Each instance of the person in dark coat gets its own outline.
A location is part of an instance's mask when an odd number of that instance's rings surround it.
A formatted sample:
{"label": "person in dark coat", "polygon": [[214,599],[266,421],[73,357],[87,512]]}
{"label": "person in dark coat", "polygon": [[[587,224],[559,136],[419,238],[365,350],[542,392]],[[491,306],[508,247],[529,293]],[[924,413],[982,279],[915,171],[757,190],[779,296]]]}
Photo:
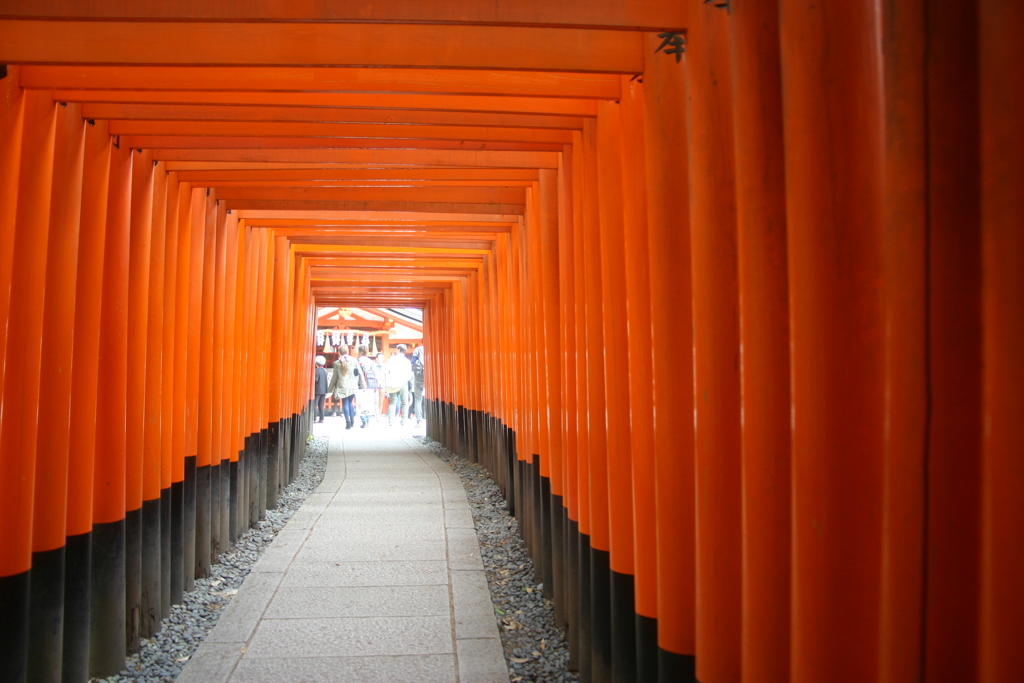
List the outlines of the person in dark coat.
{"label": "person in dark coat", "polygon": [[317,422],[324,423],[324,410],[325,400],[328,388],[328,375],[325,366],[326,360],[324,356],[318,355],[315,359],[316,366],[315,371],[314,386],[314,390],[316,402],[316,410],[320,416]]}

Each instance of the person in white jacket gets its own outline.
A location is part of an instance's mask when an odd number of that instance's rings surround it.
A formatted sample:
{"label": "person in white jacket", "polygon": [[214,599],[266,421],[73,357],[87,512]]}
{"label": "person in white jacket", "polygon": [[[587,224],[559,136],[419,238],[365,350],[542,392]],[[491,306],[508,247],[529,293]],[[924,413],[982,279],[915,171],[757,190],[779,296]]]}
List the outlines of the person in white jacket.
{"label": "person in white jacket", "polygon": [[408,416],[410,403],[410,384],[413,378],[412,365],[405,355],[407,348],[403,343],[397,347],[397,353],[392,354],[385,365],[385,387],[389,397],[388,420],[389,427],[393,425],[395,415],[401,411],[399,415],[402,426]]}

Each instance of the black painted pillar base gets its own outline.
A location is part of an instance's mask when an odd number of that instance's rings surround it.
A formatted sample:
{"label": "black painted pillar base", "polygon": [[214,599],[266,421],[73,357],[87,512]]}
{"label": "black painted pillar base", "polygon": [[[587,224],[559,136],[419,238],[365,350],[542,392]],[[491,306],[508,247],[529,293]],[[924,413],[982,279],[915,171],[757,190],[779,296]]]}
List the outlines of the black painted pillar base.
{"label": "black painted pillar base", "polygon": [[544,587],[543,593],[550,599],[555,600],[554,578],[553,573],[554,560],[552,556],[555,549],[553,542],[553,509],[551,503],[551,486],[550,479],[541,475],[540,470],[540,455],[535,457],[535,469],[537,473],[538,496],[537,517],[539,524],[538,544],[540,551],[538,558],[539,562],[535,562],[535,567],[539,567],[540,582]]}
{"label": "black painted pillar base", "polygon": [[658,683],[697,683],[695,671],[695,655],[683,655],[669,652],[659,647],[658,656]]}
{"label": "black painted pillar base", "polygon": [[591,547],[591,619],[592,657],[593,667],[591,680],[595,683],[610,683],[612,678],[611,572],[609,552]]}
{"label": "black painted pillar base", "polygon": [[562,627],[566,625],[565,612],[565,562],[566,558],[565,535],[565,523],[567,511],[563,505],[563,496],[549,493],[548,499],[550,508],[552,512],[549,527],[551,538],[551,584],[550,589],[545,584],[545,591],[550,597],[554,606],[556,624]]}
{"label": "black painted pillar base", "polygon": [[125,571],[124,575],[125,605],[125,645],[129,655],[136,652],[141,648],[140,636],[141,614],[142,572],[142,507],[129,511],[125,514]]}
{"label": "black painted pillar base", "polygon": [[29,610],[30,570],[21,573],[0,578],[0,612],[3,616],[0,620],[0,643],[3,643],[4,654],[0,659],[0,681],[16,683],[24,683],[26,679],[29,626]]}
{"label": "black painted pillar base", "polygon": [[269,427],[264,427],[260,433],[258,459],[258,494],[256,504],[258,516],[257,521],[265,520],[266,506],[268,491],[269,458],[270,450],[270,438]]}
{"label": "black painted pillar base", "polygon": [[210,465],[196,466],[195,529],[194,560],[194,579],[209,577],[210,569],[211,522],[210,515],[210,485]]}
{"label": "black painted pillar base", "polygon": [[159,630],[161,619],[161,541],[160,514],[161,502],[159,498],[151,500],[143,500],[142,509],[141,557],[140,609],[139,634],[141,638],[149,638]]}
{"label": "black painted pillar base", "polygon": [[637,614],[635,627],[636,631],[637,665],[636,681],[658,681],[658,624],[657,619]]}
{"label": "black painted pillar base", "polygon": [[205,549],[211,564],[216,564],[222,551],[221,528],[221,485],[222,467],[220,461],[210,463],[209,472],[209,511],[210,539],[209,546]]}
{"label": "black painted pillar base", "polygon": [[171,605],[181,603],[183,599],[184,589],[184,513],[185,481],[172,483],[170,490],[170,550],[169,573],[169,601]]}
{"label": "black painted pillar base", "polygon": [[214,559],[215,562],[219,562],[220,554],[228,551],[231,545],[230,532],[230,478],[231,464],[230,459],[223,459],[220,465],[220,546],[218,555]]}
{"label": "black painted pillar base", "polygon": [[77,683],[88,680],[89,664],[89,594],[90,586],[92,533],[83,534],[67,537],[65,549],[63,648],[62,653],[62,683]]}
{"label": "black painted pillar base", "polygon": [[125,666],[126,648],[126,520],[95,525],[92,532],[92,543],[90,581],[89,675],[93,677],[107,677],[117,673]]}
{"label": "black painted pillar base", "polygon": [[238,539],[240,533],[239,528],[239,488],[240,460],[229,462],[229,531],[228,540],[231,545]]}
{"label": "black painted pillar base", "polygon": [[[274,421],[269,424],[267,430],[266,484],[266,497],[264,503],[264,510],[276,508],[279,492],[279,468],[280,446],[280,421]],[[261,514],[261,518],[265,515]]]}
{"label": "black painted pillar base", "polygon": [[635,602],[635,577],[630,574],[621,573],[611,570],[610,574],[611,598],[610,602],[611,612],[611,637],[612,643],[611,652],[613,672],[613,682],[618,683],[634,683],[637,679],[636,621]]}
{"label": "black painted pillar base", "polygon": [[579,533],[579,626],[577,630],[579,645],[578,661],[581,680],[588,682],[592,680],[593,664],[592,658],[593,644],[592,615],[592,591],[591,550],[588,534]]}
{"label": "black painted pillar base", "polygon": [[161,588],[160,615],[161,620],[169,616],[171,604],[171,576],[172,514],[171,510],[172,506],[171,488],[161,489],[160,504],[160,584]]}
{"label": "black painted pillar base", "polygon": [[29,592],[29,641],[27,663],[28,679],[34,683],[59,683],[61,676],[61,657],[55,656],[62,651],[63,630],[64,582],[65,547],[33,553]]}
{"label": "black painted pillar base", "polygon": [[569,644],[570,652],[568,665],[571,670],[580,670],[580,626],[581,622],[580,609],[580,584],[581,571],[580,560],[581,538],[578,522],[566,516],[566,571],[567,575],[565,599],[565,610],[567,622],[566,636]]}
{"label": "black painted pillar base", "polygon": [[196,456],[185,457],[184,470],[182,518],[182,592],[191,592],[194,588],[196,561],[196,532],[197,476]]}

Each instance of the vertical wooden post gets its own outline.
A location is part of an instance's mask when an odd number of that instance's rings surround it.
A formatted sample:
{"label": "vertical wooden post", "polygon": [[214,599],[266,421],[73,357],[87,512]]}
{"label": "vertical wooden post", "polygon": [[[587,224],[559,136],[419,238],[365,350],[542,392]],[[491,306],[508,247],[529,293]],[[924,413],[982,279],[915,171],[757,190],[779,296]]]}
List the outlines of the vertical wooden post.
{"label": "vertical wooden post", "polygon": [[225,297],[224,314],[225,321],[223,366],[225,371],[224,392],[224,417],[225,427],[222,434],[222,451],[227,457],[229,493],[228,498],[228,534],[225,540],[226,547],[232,545],[239,536],[238,502],[239,498],[239,450],[237,442],[237,395],[238,369],[237,356],[236,323],[239,261],[238,244],[238,221],[237,214],[227,215],[226,227],[227,233]]}
{"label": "vertical wooden post", "polygon": [[[182,367],[185,376],[183,401],[181,418],[184,422],[183,442],[184,464],[183,527],[183,590],[188,591],[193,589],[195,578],[205,576],[204,572],[198,574],[204,554],[199,552],[201,528],[200,521],[208,519],[199,505],[208,498],[208,489],[202,488],[201,483],[204,479],[208,482],[208,469],[200,469],[199,444],[200,418],[199,412],[202,359],[203,286],[205,275],[205,208],[207,200],[205,188],[192,188],[190,202],[190,233],[188,246],[182,245],[188,252],[187,286],[183,280],[181,287],[187,287],[187,315],[184,320],[187,331],[180,357],[176,351],[175,367]],[[201,497],[205,490],[206,499]]]}
{"label": "vertical wooden post", "polygon": [[181,516],[175,512],[173,478],[174,346],[175,342],[176,290],[179,222],[178,217],[181,206],[177,172],[169,172],[166,180],[164,257],[162,287],[163,293],[160,338],[162,348],[159,379],[161,390],[160,412],[159,418],[161,425],[160,453],[161,583],[161,619],[169,617],[171,604],[181,601],[174,598],[176,583],[180,585],[180,567],[181,553],[174,554],[175,537],[180,548],[180,533],[175,536],[175,529],[180,530]]}
{"label": "vertical wooden post", "polygon": [[1024,222],[1024,139],[1018,126],[1024,113],[1024,64],[1020,37],[1024,27],[1024,5],[1006,0],[991,0],[980,3],[980,68],[982,256],[984,278],[982,291],[983,361],[982,531],[980,660],[979,679],[985,683],[1020,679],[1024,676],[1024,654],[1018,644],[1024,629],[1024,587],[1019,580],[1024,567],[1024,548],[1017,540],[1024,537],[1024,514],[1020,505],[1024,492],[1021,446],[1024,441],[1024,364],[1024,234],[1020,227]]}
{"label": "vertical wooden post", "polygon": [[0,601],[5,613],[0,632],[11,655],[0,660],[0,672],[6,680],[24,681],[26,677],[26,660],[30,627],[29,600],[33,529],[32,520],[37,438],[45,288],[55,141],[56,107],[48,92],[29,91],[24,94],[24,123],[13,250],[21,256],[14,261],[11,273],[9,309],[6,327],[20,332],[8,337],[5,360],[3,411],[0,416],[0,508],[8,536],[0,548]]}
{"label": "vertical wooden post", "polygon": [[213,445],[213,411],[214,293],[216,266],[216,197],[208,187],[203,207],[198,217],[198,226],[202,226],[202,272],[200,301],[201,309],[201,323],[198,341],[198,394],[197,417],[198,424],[196,469],[195,558],[195,578],[207,577],[209,573],[214,519],[213,500],[213,488],[215,484],[212,474],[214,464]]}
{"label": "vertical wooden post", "polygon": [[731,36],[739,304],[742,411],[742,613],[741,644],[743,681],[782,682],[789,679],[790,527],[790,442],[789,345],[784,165],[777,1],[732,7]]}
{"label": "vertical wooden post", "polygon": [[[24,123],[24,96],[18,80],[20,66],[8,66],[7,78],[0,80],[0,324],[6,325],[8,320],[16,222],[17,205]],[[0,333],[0,358],[4,358],[8,335]],[[4,364],[0,362],[0,388],[4,382]],[[4,399],[0,393],[0,407]]]}
{"label": "vertical wooden post", "polygon": [[96,449],[97,413],[104,257],[110,172],[111,139],[106,121],[88,122],[85,132],[85,144],[76,281],[76,302],[74,314],[75,342],[72,352],[69,392],[75,401],[70,416],[70,429],[75,439],[74,457],[69,457],[65,571],[64,630],[62,657],[62,675],[65,681],[87,679],[89,673],[90,579],[93,527],[93,473]]}
{"label": "vertical wooden post", "polygon": [[604,368],[604,317],[609,314],[604,309],[604,291],[602,287],[599,194],[599,181],[596,122],[588,120],[584,126],[582,159],[584,176],[583,200],[584,220],[584,249],[587,304],[586,308],[589,404],[589,499],[591,531],[589,542],[590,614],[592,645],[592,673],[594,681],[608,681],[611,676],[610,658],[611,648],[608,552],[610,548],[608,467],[607,414]]}
{"label": "vertical wooden post", "polygon": [[877,678],[879,657],[882,466],[884,447],[884,319],[882,307],[882,112],[878,6],[855,2],[839,2],[824,6],[782,0],[780,8],[786,165],[793,408],[793,516],[792,681],[863,681]]}
{"label": "vertical wooden post", "polygon": [[116,146],[111,150],[104,252],[98,374],[103,383],[103,394],[96,406],[96,429],[90,598],[90,623],[89,676],[108,676],[119,672],[124,664],[126,652],[126,493],[126,436],[125,425],[128,367],[128,312],[131,212],[132,149]]}
{"label": "vertical wooden post", "polygon": [[[925,1],[891,3],[884,14],[882,40],[885,93],[885,136],[884,257],[885,279],[887,428],[885,436],[880,655],[879,680],[887,683],[923,680],[925,506],[927,442],[927,379],[928,367],[926,267],[927,251],[925,71],[926,42]],[[970,647],[961,641],[950,655],[959,659]],[[953,60],[959,62],[965,54],[956,54]]]}
{"label": "vertical wooden post", "polygon": [[695,630],[695,603],[694,448],[693,421],[678,416],[694,414],[692,350],[692,296],[689,200],[688,144],[686,126],[685,62],[657,50],[663,41],[656,33],[645,35],[644,108],[652,319],[653,405],[665,407],[654,414],[654,438],[657,481],[658,606],[659,682],[688,680],[694,677]]}
{"label": "vertical wooden post", "polygon": [[280,489],[281,440],[282,436],[281,427],[284,408],[283,403],[284,390],[283,381],[285,350],[284,327],[286,323],[287,303],[288,237],[274,236],[268,246],[268,257],[271,261],[272,276],[268,273],[268,292],[271,321],[267,326],[270,339],[270,349],[267,361],[268,372],[269,408],[268,422],[269,446],[267,470],[267,492],[265,508],[270,509],[276,506]]}
{"label": "vertical wooden post", "polygon": [[163,165],[152,160],[152,198],[150,204],[149,272],[146,319],[140,328],[145,356],[139,391],[136,401],[143,405],[142,479],[142,592],[140,631],[142,637],[149,638],[159,629],[162,616],[163,583],[162,530],[161,448],[162,444],[162,336],[164,305],[163,298],[166,225],[166,205],[167,177]]}
{"label": "vertical wooden post", "polygon": [[136,150],[133,159],[130,213],[131,217],[129,276],[131,285],[128,295],[128,350],[130,366],[125,426],[126,434],[126,582],[125,586],[128,650],[133,653],[140,648],[140,638],[150,634],[144,629],[143,606],[143,545],[158,528],[145,524],[154,522],[151,514],[147,516],[143,511],[144,413],[144,404],[148,318],[154,169],[151,151]]}
{"label": "vertical wooden post", "polygon": [[38,432],[37,436],[30,599],[28,675],[34,681],[60,681],[62,659],[53,655],[62,651],[65,556],[69,451],[71,444],[71,393],[60,390],[70,385],[72,374],[71,357],[58,351],[57,341],[73,345],[78,243],[84,155],[84,127],[80,105],[64,103],[57,108],[48,240],[46,248],[46,270],[41,337],[45,360],[41,361]]}
{"label": "vertical wooden post", "polygon": [[606,101],[598,104],[597,131],[597,151],[600,240],[603,350],[603,364],[605,380],[604,415],[607,433],[607,466],[609,537],[608,575],[609,591],[605,598],[610,604],[610,623],[612,680],[617,682],[634,680],[636,666],[634,585],[634,545],[633,514],[630,376],[627,325],[627,272],[625,259],[624,192],[621,104]]}
{"label": "vertical wooden post", "polygon": [[652,328],[649,240],[647,212],[643,86],[640,80],[623,76],[622,81],[621,115],[623,126],[623,194],[626,304],[626,312],[629,335],[627,354],[629,377],[632,460],[632,493],[635,567],[633,620],[636,634],[636,679],[657,681],[657,637],[656,633],[657,603],[656,483],[654,430]]}
{"label": "vertical wooden post", "polygon": [[[164,390],[169,391],[172,397],[170,413],[164,413],[169,426],[171,469],[171,576],[170,597],[172,604],[179,602],[186,589],[186,578],[194,572],[194,514],[194,454],[187,451],[185,438],[186,392],[187,377],[188,323],[190,311],[189,289],[192,266],[191,259],[192,225],[192,189],[190,183],[179,183],[176,200],[178,204],[174,251],[173,273],[167,272],[168,284],[173,280],[173,292],[168,291],[168,297],[174,301],[173,337],[164,362],[171,379],[164,378]],[[186,488],[191,490],[191,507],[186,514]],[[186,521],[190,522],[191,538],[186,533]],[[166,267],[173,268],[170,258]]]}
{"label": "vertical wooden post", "polygon": [[696,655],[697,677],[703,683],[740,681],[741,595],[742,565],[739,304],[731,77],[728,13],[708,3],[691,14],[692,26],[687,51],[690,141],[690,219],[692,252],[694,351],[697,570]]}
{"label": "vertical wooden post", "polygon": [[217,202],[214,221],[216,242],[214,282],[213,334],[211,428],[211,563],[217,563],[220,555],[228,550],[228,525],[229,519],[227,494],[229,490],[229,467],[224,446],[223,434],[226,429],[224,397],[224,343],[227,247],[226,208],[223,202]]}

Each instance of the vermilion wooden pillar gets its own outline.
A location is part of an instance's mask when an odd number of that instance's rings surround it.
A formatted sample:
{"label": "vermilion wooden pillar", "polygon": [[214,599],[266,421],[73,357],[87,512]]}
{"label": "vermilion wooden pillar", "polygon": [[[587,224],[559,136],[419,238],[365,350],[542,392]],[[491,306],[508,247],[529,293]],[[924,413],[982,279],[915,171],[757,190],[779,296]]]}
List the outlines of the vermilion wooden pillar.
{"label": "vermilion wooden pillar", "polygon": [[188,309],[178,311],[184,317],[186,334],[180,347],[176,344],[175,366],[182,368],[184,397],[180,410],[183,423],[182,444],[184,457],[183,528],[183,590],[192,590],[203,555],[197,552],[201,531],[199,527],[201,480],[208,477],[199,464],[199,414],[201,362],[202,300],[205,265],[205,207],[207,200],[205,188],[192,188],[190,201],[187,285],[183,272],[181,286]]}
{"label": "vermilion wooden pillar", "polygon": [[[23,90],[19,87],[18,78],[20,67],[8,66],[7,78],[0,80],[0,155],[0,324],[7,324],[8,310],[14,252],[13,248],[16,220],[18,185],[20,170],[24,115],[24,103]],[[4,357],[8,337],[0,333],[0,358]],[[0,386],[3,386],[4,366],[0,363]],[[0,407],[3,400],[0,394]]]}
{"label": "vermilion wooden pillar", "polygon": [[652,324],[649,236],[647,217],[647,179],[646,175],[643,88],[641,80],[623,76],[622,82],[621,113],[623,128],[623,196],[628,338],[627,357],[629,372],[631,442],[632,450],[632,492],[635,568],[635,596],[634,615],[636,638],[636,679],[657,681],[657,590],[656,483],[654,430]]}
{"label": "vermilion wooden pillar", "polygon": [[[982,275],[979,164],[979,128],[977,92],[978,44],[976,7],[973,2],[958,3],[929,3],[920,17],[927,34],[926,67],[923,86],[927,104],[927,154],[921,155],[927,165],[927,233],[917,243],[922,256],[912,269],[903,263],[895,275],[913,292],[911,277],[927,283],[926,312],[916,317],[927,326],[926,348],[929,364],[924,381],[901,383],[918,389],[915,397],[897,395],[903,404],[921,415],[913,426],[926,425],[927,444],[925,514],[921,556],[927,561],[920,583],[924,590],[923,671],[917,674],[927,681],[975,681],[978,667],[978,586],[981,500],[980,495],[983,416],[977,408],[982,402]],[[953,40],[963,47],[955,52],[937,48]],[[904,365],[920,356],[906,354]],[[908,502],[917,502],[916,496],[904,495]],[[886,453],[889,462],[899,453]]]}
{"label": "vermilion wooden pillar", "polygon": [[1020,504],[1024,497],[1024,471],[1020,449],[1024,440],[1024,345],[1024,229],[1024,140],[1019,125],[1024,115],[1024,64],[1020,37],[1024,27],[1024,5],[1007,0],[990,0],[979,3],[980,55],[981,182],[983,290],[983,399],[982,495],[981,608],[979,680],[987,683],[1024,678],[1024,652],[1019,646],[1024,627],[1024,586],[1019,579],[1024,569],[1024,513]]}
{"label": "vermilion wooden pillar", "polygon": [[572,662],[582,673],[590,668],[591,642],[588,625],[590,621],[589,573],[589,554],[586,541],[590,534],[590,486],[589,473],[590,443],[589,410],[590,400],[587,331],[587,299],[584,216],[583,198],[584,194],[583,147],[581,134],[575,131],[572,157],[573,247],[573,271],[575,296],[574,307],[575,312],[576,412],[572,417],[575,421],[577,434],[577,467],[571,474],[577,483],[577,511],[570,528],[570,544],[576,543],[574,553],[577,577],[575,613],[570,615],[570,641],[575,646],[571,652]]}
{"label": "vermilion wooden pillar", "polygon": [[286,347],[284,334],[287,316],[287,293],[289,249],[287,237],[274,236],[268,248],[268,259],[272,259],[272,275],[268,272],[268,304],[271,316],[267,326],[270,345],[269,355],[267,359],[269,384],[269,448],[267,472],[267,493],[265,507],[270,509],[276,506],[280,488],[281,440],[282,439],[281,424],[285,408],[283,402],[284,393],[283,378]]}
{"label": "vermilion wooden pillar", "polygon": [[141,637],[150,635],[143,628],[143,550],[145,542],[158,527],[147,527],[146,521],[153,522],[152,515],[146,516],[143,510],[144,492],[144,415],[146,383],[146,353],[148,321],[154,168],[151,151],[134,150],[130,204],[131,224],[128,305],[128,321],[129,379],[125,421],[126,441],[126,556],[126,609],[128,650],[133,652],[139,649]]}
{"label": "vermilion wooden pillar", "polygon": [[[685,58],[657,51],[663,40],[655,34],[645,35],[644,110],[652,318],[652,354],[657,506],[659,682],[686,680],[694,676],[695,630],[695,559],[693,432],[693,363],[679,360],[692,358],[692,296],[689,197],[688,146],[686,124]],[[671,315],[657,314],[669,310]]]}
{"label": "vermilion wooden pillar", "polygon": [[579,435],[578,424],[578,355],[576,308],[577,303],[574,236],[575,224],[575,208],[573,204],[573,176],[572,145],[565,145],[560,158],[559,173],[559,233],[558,240],[559,262],[559,291],[561,326],[561,384],[563,388],[561,421],[563,457],[562,466],[562,545],[564,556],[564,569],[555,619],[567,630],[571,656],[576,655],[577,641],[579,595],[578,590],[579,563],[578,552],[578,525],[579,513],[578,454]]}
{"label": "vermilion wooden pillar", "polygon": [[[185,588],[186,578],[195,569],[186,562],[187,542],[185,530],[186,520],[186,489],[191,487],[192,497],[191,511],[194,515],[194,462],[186,451],[185,438],[186,380],[189,302],[189,288],[191,264],[192,211],[192,189],[190,183],[179,183],[176,201],[178,205],[176,220],[177,224],[174,241],[173,256],[168,259],[167,284],[174,287],[167,294],[169,302],[173,301],[173,337],[166,350],[164,388],[171,393],[170,409],[163,414],[169,428],[166,432],[170,442],[171,520],[171,558],[170,597],[172,604],[180,601]],[[190,485],[186,483],[186,468],[190,464],[191,468]],[[192,548],[194,553],[194,516],[191,519],[193,529]]]}
{"label": "vermilion wooden pillar", "polygon": [[162,283],[165,309],[163,317],[161,371],[159,378],[161,386],[171,390],[162,392],[160,419],[161,423],[160,460],[161,516],[161,619],[169,616],[171,604],[180,600],[172,600],[172,586],[175,560],[180,561],[180,555],[174,556],[172,546],[175,524],[172,484],[172,423],[174,394],[173,387],[176,289],[177,237],[179,228],[178,217],[180,205],[178,176],[176,172],[167,173],[167,183],[165,209],[164,276]]}
{"label": "vermilion wooden pillar", "polygon": [[228,549],[228,511],[227,500],[229,467],[226,461],[223,434],[226,429],[224,398],[224,381],[226,369],[224,365],[224,345],[227,247],[226,208],[222,202],[218,200],[215,211],[215,237],[216,241],[213,304],[212,388],[211,407],[211,535],[210,562],[217,563],[219,556]]}
{"label": "vermilion wooden pillar", "polygon": [[267,347],[267,304],[266,300],[268,272],[268,232],[263,229],[256,231],[256,289],[254,306],[255,332],[256,346],[252,398],[253,429],[259,434],[257,449],[255,504],[253,523],[264,518],[266,494],[267,450],[268,446],[267,415],[266,369]]}
{"label": "vermilion wooden pillar", "polygon": [[225,280],[225,304],[224,308],[225,328],[224,358],[223,363],[225,370],[224,397],[224,418],[225,426],[222,436],[222,451],[227,457],[228,477],[228,532],[225,542],[227,548],[234,543],[240,533],[238,513],[239,495],[239,449],[237,441],[238,429],[238,374],[236,324],[239,265],[238,243],[239,239],[239,223],[236,213],[227,217],[227,246]]}
{"label": "vermilion wooden pillar", "polygon": [[742,585],[739,318],[731,68],[728,13],[707,3],[691,15],[692,27],[687,48],[690,142],[690,216],[693,280],[696,502],[696,647],[697,678],[703,683],[726,683],[740,680],[741,598]]}
{"label": "vermilion wooden pillar", "polygon": [[34,477],[36,460],[44,303],[55,141],[56,105],[47,92],[27,91],[24,95],[24,123],[13,250],[21,256],[13,262],[10,284],[10,301],[6,327],[20,333],[8,336],[5,361],[3,412],[0,416],[0,483],[3,487],[0,502],[7,538],[0,548],[0,595],[5,615],[0,635],[8,645],[10,656],[0,661],[0,671],[6,680],[23,681],[26,677],[26,658],[30,620],[29,605]]}
{"label": "vermilion wooden pillar", "polygon": [[69,387],[72,376],[71,357],[46,342],[60,340],[73,344],[78,244],[84,153],[84,128],[80,104],[63,104],[57,109],[48,241],[42,335],[43,345],[36,461],[33,525],[28,673],[30,680],[59,681],[61,676],[61,658],[53,656],[55,652],[62,652],[66,522],[72,395],[60,388]]}
{"label": "vermilion wooden pillar", "polygon": [[[888,427],[885,446],[880,655],[879,680],[888,682],[921,680],[923,659],[925,508],[927,441],[926,414],[927,349],[926,302],[927,225],[926,221],[925,38],[924,1],[889,3],[882,34],[886,132],[884,219],[886,240],[884,254],[887,338],[885,342]],[[967,652],[964,643],[950,655],[957,657]]]}
{"label": "vermilion wooden pillar", "polygon": [[107,676],[117,673],[123,667],[126,653],[125,535],[126,491],[126,436],[125,425],[128,373],[128,312],[131,210],[132,149],[125,147],[111,149],[103,269],[102,300],[100,328],[98,376],[102,379],[102,388],[96,406],[96,432],[93,509],[92,553],[90,571],[90,627],[89,676]]}
{"label": "vermilion wooden pillar", "polygon": [[627,326],[625,240],[624,193],[622,124],[619,103],[601,101],[598,105],[597,142],[601,275],[603,307],[602,325],[604,345],[603,362],[605,381],[605,420],[607,432],[607,457],[609,536],[609,586],[612,681],[629,681],[635,678],[634,549],[630,388],[630,372],[621,364],[629,359]]}
{"label": "vermilion wooden pillar", "polygon": [[68,388],[75,401],[70,416],[70,429],[75,438],[74,456],[68,460],[68,479],[62,674],[65,680],[87,679],[89,671],[89,637],[90,619],[89,598],[93,527],[93,472],[96,448],[97,410],[99,383],[100,328],[103,288],[104,247],[110,174],[111,141],[106,121],[95,121],[86,126],[79,235],[75,309],[74,314],[75,340],[71,361],[73,371]]}
{"label": "vermilion wooden pillar", "polygon": [[141,349],[145,354],[141,377],[142,395],[136,400],[143,405],[142,482],[142,591],[140,634],[147,638],[159,630],[162,613],[162,577],[164,573],[162,551],[162,490],[161,486],[162,408],[163,392],[156,388],[162,386],[162,345],[164,306],[164,278],[166,227],[166,172],[163,165],[154,161],[151,165],[153,173],[149,245],[149,269],[146,320],[141,327],[140,337],[145,340]]}
{"label": "vermilion wooden pillar", "polygon": [[556,169],[543,169],[539,171],[538,196],[538,210],[540,246],[543,259],[540,265],[543,316],[542,325],[543,344],[539,350],[545,355],[545,387],[546,403],[543,415],[547,423],[548,480],[542,480],[541,500],[545,521],[545,544],[549,549],[550,583],[545,583],[545,592],[551,599],[560,602],[559,588],[564,570],[564,556],[562,550],[561,513],[563,486],[563,438],[561,421],[563,413],[561,350],[559,346],[561,327],[559,292],[559,240],[558,173]]}
{"label": "vermilion wooden pillar", "polygon": [[790,529],[790,438],[789,347],[784,166],[777,1],[737,5],[731,9],[731,36],[740,330],[742,414],[742,506],[743,543],[741,655],[743,680],[784,683],[789,677]]}
{"label": "vermilion wooden pillar", "polygon": [[[198,229],[202,236],[202,273],[200,294],[197,303],[201,308],[200,329],[197,352],[197,366],[190,365],[190,370],[198,371],[197,438],[195,524],[195,578],[203,578],[209,575],[214,520],[213,497],[214,480],[212,474],[215,465],[213,435],[214,311],[216,260],[216,197],[208,187],[205,200],[193,229]],[[198,262],[193,252],[193,267],[197,267]]]}
{"label": "vermilion wooden pillar", "polygon": [[879,46],[880,17],[878,7],[854,1],[812,5],[792,0],[781,0],[780,9],[786,166],[792,371],[793,479],[792,681],[798,682],[828,680],[836,682],[874,680],[878,674],[879,650],[883,449],[884,445],[884,323],[882,289],[882,91]]}
{"label": "vermilion wooden pillar", "polygon": [[[590,620],[592,643],[592,678],[596,683],[611,680],[611,646],[608,554],[610,550],[607,418],[607,400],[604,371],[604,317],[611,312],[605,310],[602,284],[601,255],[597,137],[597,123],[589,119],[584,126],[581,161],[583,166],[584,256],[586,307],[587,346],[589,455],[588,460],[590,528],[589,549],[589,567],[580,571],[589,573]],[[586,672],[586,663],[582,662],[580,672]]]}

